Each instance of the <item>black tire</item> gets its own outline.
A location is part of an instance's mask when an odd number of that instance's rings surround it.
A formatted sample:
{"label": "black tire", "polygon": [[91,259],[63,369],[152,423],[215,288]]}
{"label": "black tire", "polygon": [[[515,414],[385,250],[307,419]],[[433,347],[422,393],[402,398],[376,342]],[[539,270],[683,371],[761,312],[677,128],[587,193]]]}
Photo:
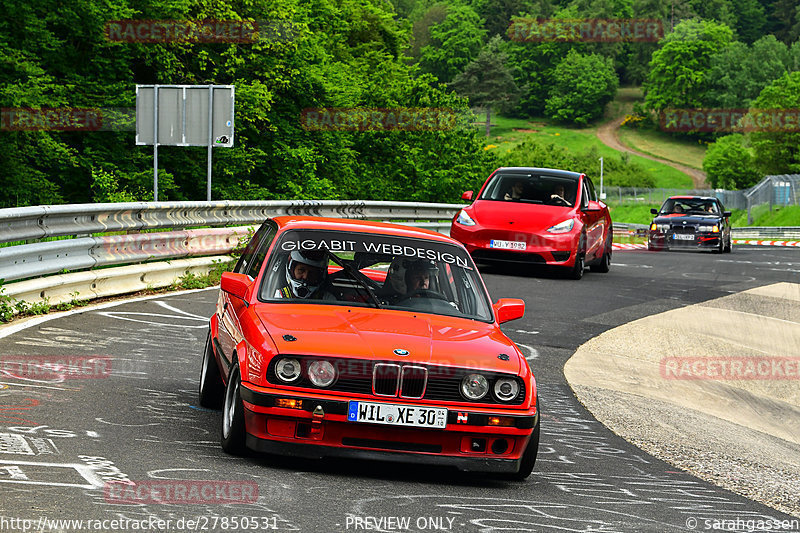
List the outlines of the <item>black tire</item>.
{"label": "black tire", "polygon": [[231,369],[225,393],[221,430],[221,446],[225,452],[234,455],[244,455],[246,450],[245,439],[246,435],[244,417],[244,410],[242,400],[240,394],[240,375],[239,366],[237,362]]}
{"label": "black tire", "polygon": [[583,276],[585,265],[585,238],[581,236],[576,254],[575,263],[572,267],[567,269],[567,278],[575,280],[580,280]]}
{"label": "black tire", "polygon": [[203,357],[198,393],[200,406],[212,409],[219,409],[222,405],[225,390],[216,360],[214,356],[210,331],[206,341]]}
{"label": "black tire", "polygon": [[531,437],[525,450],[520,464],[520,468],[518,472],[508,476],[508,479],[519,481],[525,480],[531,473],[535,465],[538,453],[540,430],[540,424],[538,420],[537,423],[531,435]]}
{"label": "black tire", "polygon": [[732,238],[729,236],[727,243],[723,250],[724,253],[731,253],[732,251]]}
{"label": "black tire", "polygon": [[592,272],[604,273],[608,273],[610,269],[612,253],[612,245],[610,237],[606,243],[603,254],[596,264],[590,266]]}

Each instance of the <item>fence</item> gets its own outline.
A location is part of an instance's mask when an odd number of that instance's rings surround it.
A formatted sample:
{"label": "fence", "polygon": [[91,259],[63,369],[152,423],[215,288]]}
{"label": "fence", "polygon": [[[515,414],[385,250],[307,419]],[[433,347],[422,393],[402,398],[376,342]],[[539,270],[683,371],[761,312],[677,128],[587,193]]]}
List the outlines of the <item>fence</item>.
{"label": "fence", "polygon": [[750,189],[733,191],[718,189],[660,189],[625,187],[604,187],[606,202],[613,205],[650,204],[660,205],[671,196],[681,195],[704,196],[718,198],[727,209],[746,209],[748,213],[748,224],[752,224],[751,209],[756,206],[769,204],[770,209],[774,206],[800,205],[800,174],[792,175],[774,175],[766,176],[757,184]]}

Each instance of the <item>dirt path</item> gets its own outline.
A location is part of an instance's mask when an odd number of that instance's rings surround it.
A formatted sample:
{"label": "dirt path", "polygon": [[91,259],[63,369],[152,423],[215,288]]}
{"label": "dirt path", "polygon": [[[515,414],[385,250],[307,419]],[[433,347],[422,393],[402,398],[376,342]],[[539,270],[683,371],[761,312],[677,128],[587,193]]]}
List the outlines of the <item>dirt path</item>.
{"label": "dirt path", "polygon": [[622,152],[627,152],[655,161],[668,165],[690,176],[696,189],[705,189],[709,188],[706,182],[706,176],[705,172],[677,163],[652,156],[629,148],[623,145],[619,140],[616,133],[625,117],[620,117],[599,127],[597,131],[597,137],[607,146],[615,150]]}

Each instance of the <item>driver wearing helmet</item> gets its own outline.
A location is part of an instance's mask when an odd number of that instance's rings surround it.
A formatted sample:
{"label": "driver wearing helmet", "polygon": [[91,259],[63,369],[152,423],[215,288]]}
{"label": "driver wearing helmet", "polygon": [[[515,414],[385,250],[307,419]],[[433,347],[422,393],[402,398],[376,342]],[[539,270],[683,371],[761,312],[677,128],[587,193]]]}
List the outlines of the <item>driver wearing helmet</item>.
{"label": "driver wearing helmet", "polygon": [[326,284],[327,279],[328,257],[324,250],[300,251],[291,251],[286,267],[286,277],[287,285],[277,290],[274,297],[279,298],[323,299],[336,299],[327,289]]}

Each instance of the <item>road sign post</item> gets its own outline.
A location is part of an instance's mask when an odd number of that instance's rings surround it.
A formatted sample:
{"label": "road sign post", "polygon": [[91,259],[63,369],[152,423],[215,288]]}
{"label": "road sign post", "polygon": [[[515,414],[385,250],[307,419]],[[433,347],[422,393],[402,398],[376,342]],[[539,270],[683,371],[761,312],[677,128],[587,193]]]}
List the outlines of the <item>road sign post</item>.
{"label": "road sign post", "polygon": [[211,200],[212,149],[216,147],[232,147],[234,138],[234,104],[235,88],[231,85],[136,85],[136,145],[154,145],[154,201],[158,201],[158,145],[179,146],[207,146],[207,201]]}

